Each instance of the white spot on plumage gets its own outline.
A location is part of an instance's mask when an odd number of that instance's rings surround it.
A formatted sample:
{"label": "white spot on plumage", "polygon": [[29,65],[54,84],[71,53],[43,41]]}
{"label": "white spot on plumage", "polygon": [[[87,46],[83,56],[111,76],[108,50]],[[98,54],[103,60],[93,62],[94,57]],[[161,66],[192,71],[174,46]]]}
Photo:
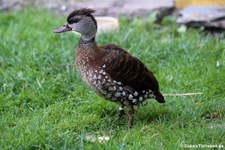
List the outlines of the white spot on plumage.
{"label": "white spot on plumage", "polygon": [[123,91],[122,94],[124,96],[127,94]]}
{"label": "white spot on plumage", "polygon": [[99,74],[98,79],[101,79],[101,75],[100,76]]}
{"label": "white spot on plumage", "polygon": [[92,77],[92,75],[89,71],[89,77]]}
{"label": "white spot on plumage", "polygon": [[143,101],[143,97],[139,97],[139,101]]}
{"label": "white spot on plumage", "polygon": [[115,91],[117,89],[114,89],[114,86],[110,86],[109,89],[109,91]]}
{"label": "white spot on plumage", "polygon": [[130,94],[128,97],[129,100],[132,100],[133,99],[133,95]]}
{"label": "white spot on plumage", "polygon": [[106,65],[105,64],[101,67],[106,68]]}
{"label": "white spot on plumage", "polygon": [[118,85],[122,85],[122,83],[121,82],[117,82]]}
{"label": "white spot on plumage", "polygon": [[153,93],[150,89],[148,93],[153,94]]}
{"label": "white spot on plumage", "polygon": [[137,102],[137,99],[133,99],[132,102],[135,103]]}
{"label": "white spot on plumage", "polygon": [[106,98],[110,99],[108,98],[111,98],[111,94],[107,94],[106,97]]}
{"label": "white spot on plumage", "polygon": [[119,92],[117,92],[113,95],[116,97],[120,97],[121,95],[121,93]]}
{"label": "white spot on plumage", "polygon": [[137,96],[138,94],[139,93],[135,91],[134,94],[134,96]]}
{"label": "white spot on plumage", "polygon": [[119,90],[120,91],[124,90],[123,89],[120,85]]}

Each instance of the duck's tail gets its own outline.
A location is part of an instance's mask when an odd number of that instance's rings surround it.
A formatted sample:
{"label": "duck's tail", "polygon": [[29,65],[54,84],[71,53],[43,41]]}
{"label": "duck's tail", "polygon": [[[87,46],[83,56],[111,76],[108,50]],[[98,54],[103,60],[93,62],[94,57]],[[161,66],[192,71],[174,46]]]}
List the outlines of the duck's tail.
{"label": "duck's tail", "polygon": [[165,101],[164,97],[159,91],[155,91],[154,94],[156,100],[160,103],[165,103]]}

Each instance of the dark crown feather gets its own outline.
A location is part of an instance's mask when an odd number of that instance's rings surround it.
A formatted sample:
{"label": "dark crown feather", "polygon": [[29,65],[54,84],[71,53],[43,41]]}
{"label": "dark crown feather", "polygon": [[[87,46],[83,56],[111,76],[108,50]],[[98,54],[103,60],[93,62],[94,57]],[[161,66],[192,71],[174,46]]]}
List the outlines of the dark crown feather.
{"label": "dark crown feather", "polygon": [[95,10],[88,8],[81,8],[83,9],[75,10],[72,12],[71,12],[67,18],[67,22],[71,22],[75,16],[87,16],[91,17],[91,18],[93,21],[97,29],[97,22],[93,16],[92,13],[96,12],[95,11]]}
{"label": "dark crown feather", "polygon": [[69,14],[68,18],[67,16],[67,21],[68,21],[75,16],[79,15],[84,16],[91,16],[91,14],[95,12],[95,10],[87,8],[81,8],[83,9],[75,10]]}

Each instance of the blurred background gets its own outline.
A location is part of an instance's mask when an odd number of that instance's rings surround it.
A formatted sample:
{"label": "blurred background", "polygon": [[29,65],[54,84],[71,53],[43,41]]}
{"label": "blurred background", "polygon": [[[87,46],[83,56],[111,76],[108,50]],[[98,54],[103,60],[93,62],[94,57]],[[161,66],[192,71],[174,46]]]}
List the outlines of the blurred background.
{"label": "blurred background", "polygon": [[164,0],[160,0],[156,2],[153,0],[110,0],[106,1],[98,0],[32,0],[0,0],[0,11],[5,11],[18,9],[22,9],[27,6],[42,7],[46,8],[52,11],[58,15],[66,15],[73,10],[77,8],[87,7],[97,9],[95,15],[100,16],[111,16],[116,17],[121,16],[125,16],[131,19],[135,16],[139,16],[144,17],[148,15],[152,12],[154,12],[156,17],[155,21],[159,23],[165,16],[172,15],[176,16],[176,22],[183,25],[190,26],[199,27],[203,27],[210,30],[218,30],[220,31],[225,29],[225,0]]}

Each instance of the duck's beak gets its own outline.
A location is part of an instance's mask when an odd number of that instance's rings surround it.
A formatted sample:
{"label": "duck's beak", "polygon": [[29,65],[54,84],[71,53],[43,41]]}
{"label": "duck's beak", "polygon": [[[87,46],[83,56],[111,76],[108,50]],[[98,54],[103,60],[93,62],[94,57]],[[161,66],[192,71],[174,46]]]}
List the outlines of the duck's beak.
{"label": "duck's beak", "polygon": [[64,25],[54,30],[55,33],[60,33],[70,31],[73,29],[70,27],[69,27],[68,23],[65,23]]}

